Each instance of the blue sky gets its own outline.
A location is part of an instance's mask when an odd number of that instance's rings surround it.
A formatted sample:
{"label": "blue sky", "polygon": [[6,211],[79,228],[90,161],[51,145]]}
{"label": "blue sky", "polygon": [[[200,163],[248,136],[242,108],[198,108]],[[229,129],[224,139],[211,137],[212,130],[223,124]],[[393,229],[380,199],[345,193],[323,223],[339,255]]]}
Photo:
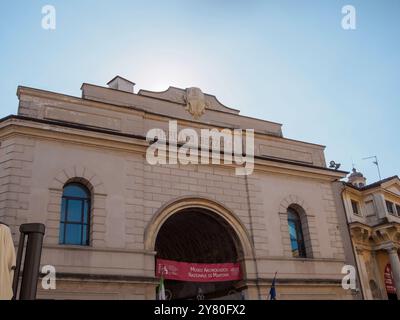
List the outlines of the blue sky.
{"label": "blue sky", "polygon": [[[342,162],[342,169],[350,170],[353,162],[367,176],[369,183],[378,179],[377,171],[371,160],[363,161],[363,157],[374,155],[379,157],[383,177],[400,174],[399,126],[400,120],[400,0],[346,0],[309,0],[241,1],[237,0],[167,1],[109,1],[97,0],[39,1],[15,0],[2,3],[0,26],[0,117],[17,113],[16,87],[23,85],[79,96],[82,82],[104,85],[117,73],[137,83],[137,89],[164,90],[170,85],[181,87],[198,86],[205,92],[215,94],[221,102],[231,107],[240,109],[242,114],[282,123],[285,137],[326,145],[326,159]],[[56,6],[57,24],[55,32],[41,29],[42,6],[48,4]],[[343,30],[341,26],[341,7],[349,3],[356,8],[357,30]]]}

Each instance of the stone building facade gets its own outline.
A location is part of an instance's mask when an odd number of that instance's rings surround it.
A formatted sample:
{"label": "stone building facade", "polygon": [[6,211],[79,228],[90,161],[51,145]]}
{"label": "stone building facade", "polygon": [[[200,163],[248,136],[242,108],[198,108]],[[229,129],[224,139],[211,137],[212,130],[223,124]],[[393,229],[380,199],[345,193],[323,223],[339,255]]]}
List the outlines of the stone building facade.
{"label": "stone building facade", "polygon": [[[134,84],[118,76],[105,87],[83,83],[81,98],[20,86],[17,92],[19,100],[18,114],[0,120],[0,220],[10,225],[16,242],[20,223],[41,222],[47,225],[41,265],[53,265],[57,272],[57,290],[45,290],[39,285],[38,297],[46,299],[155,299],[158,280],[155,271],[157,238],[166,222],[179,215],[182,225],[175,225],[176,233],[166,233],[163,243],[168,250],[168,238],[178,234],[186,245],[183,251],[195,249],[203,255],[201,242],[208,242],[207,230],[202,230],[202,217],[208,216],[229,234],[234,259],[241,265],[242,279],[232,284],[233,291],[248,299],[266,299],[273,277],[277,271],[277,299],[354,299],[358,295],[341,287],[343,265],[351,263],[351,245],[345,235],[348,229],[340,221],[332,183],[344,177],[347,173],[325,167],[324,146],[284,138],[280,124],[240,115],[238,110],[224,106],[213,96],[194,89],[197,100],[190,101],[190,90],[171,87],[164,92],[134,91]],[[254,129],[254,172],[249,175],[235,175],[238,164],[176,164],[150,165],[145,157],[150,143],[145,134],[154,127],[168,131],[169,120],[176,120],[179,128],[192,128],[198,131],[204,128]],[[66,198],[66,187],[72,184],[84,186],[88,191],[88,199],[79,198],[80,203],[88,203],[87,242],[80,245],[62,244],[64,226],[62,222],[63,202]],[[289,231],[288,211],[299,217],[304,255],[294,251]],[[193,234],[182,232],[194,226],[198,226]],[[194,220],[189,222],[184,216],[189,211]],[[224,248],[213,256],[220,257]]]}
{"label": "stone building facade", "polygon": [[396,176],[390,177],[368,185],[362,174],[354,169],[347,182],[339,182],[338,194],[343,198],[344,210],[348,223],[361,282],[361,288],[365,299],[371,300],[400,299],[400,261],[399,257],[400,243],[400,179]]}

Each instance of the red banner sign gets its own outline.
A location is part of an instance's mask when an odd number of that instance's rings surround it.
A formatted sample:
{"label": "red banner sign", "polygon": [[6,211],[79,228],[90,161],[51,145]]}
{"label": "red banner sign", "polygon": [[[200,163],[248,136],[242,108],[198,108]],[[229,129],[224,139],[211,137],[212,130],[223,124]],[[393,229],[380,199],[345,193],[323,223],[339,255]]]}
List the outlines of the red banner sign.
{"label": "red banner sign", "polygon": [[396,294],[396,288],[395,286],[391,268],[391,264],[387,264],[384,271],[384,279],[387,293]]}
{"label": "red banner sign", "polygon": [[199,263],[191,263],[172,261],[171,260],[157,259],[156,266],[156,275],[160,278],[162,274],[165,279],[194,282],[203,282],[232,281],[241,279],[240,263],[203,264]]}

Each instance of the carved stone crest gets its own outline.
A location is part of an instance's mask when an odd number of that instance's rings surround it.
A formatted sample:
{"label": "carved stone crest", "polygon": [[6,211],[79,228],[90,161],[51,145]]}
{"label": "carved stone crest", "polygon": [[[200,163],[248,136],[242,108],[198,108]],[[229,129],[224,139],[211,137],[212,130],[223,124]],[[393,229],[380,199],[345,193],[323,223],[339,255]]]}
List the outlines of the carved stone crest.
{"label": "carved stone crest", "polygon": [[186,110],[196,119],[200,118],[204,113],[207,106],[208,105],[205,99],[205,96],[201,89],[195,87],[191,87],[186,89],[186,93],[184,98],[186,103]]}

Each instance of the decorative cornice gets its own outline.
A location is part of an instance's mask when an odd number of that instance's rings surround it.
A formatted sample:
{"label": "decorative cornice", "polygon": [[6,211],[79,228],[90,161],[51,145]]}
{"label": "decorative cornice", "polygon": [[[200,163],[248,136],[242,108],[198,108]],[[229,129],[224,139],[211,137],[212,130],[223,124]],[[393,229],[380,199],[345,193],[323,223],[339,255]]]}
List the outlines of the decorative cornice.
{"label": "decorative cornice", "polygon": [[364,224],[362,223],[357,222],[349,224],[350,232],[353,240],[356,246],[370,248],[376,250],[384,249],[390,246],[396,247],[400,246],[400,224],[394,223],[388,223],[373,227]]}
{"label": "decorative cornice", "polygon": [[[42,139],[68,142],[76,144],[88,145],[99,148],[116,149],[145,154],[148,143],[144,136],[117,132],[58,121],[37,119],[23,116],[9,116],[0,120],[0,137],[3,138],[14,135],[25,135],[31,138],[35,136]],[[324,167],[320,167],[294,162],[295,161],[273,159],[267,157],[255,156],[255,170],[266,171],[272,171],[278,173],[292,174],[292,175],[329,180],[330,181],[338,179],[344,176],[346,172],[332,170]]]}

